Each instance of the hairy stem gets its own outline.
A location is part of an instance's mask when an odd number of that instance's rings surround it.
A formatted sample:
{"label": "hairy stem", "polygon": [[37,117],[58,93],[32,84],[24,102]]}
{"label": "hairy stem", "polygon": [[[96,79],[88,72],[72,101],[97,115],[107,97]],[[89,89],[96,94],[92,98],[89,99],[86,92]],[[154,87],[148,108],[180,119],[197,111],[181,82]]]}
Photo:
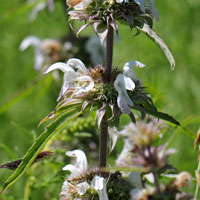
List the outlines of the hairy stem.
{"label": "hairy stem", "polygon": [[157,194],[160,194],[161,193],[160,189],[160,185],[159,185],[157,173],[154,171],[153,173],[155,186],[156,188]]}
{"label": "hairy stem", "polygon": [[107,145],[108,129],[108,121],[106,115],[107,114],[105,114],[102,120],[100,130],[100,146],[99,153],[100,151],[99,164],[100,168],[102,168],[106,167],[107,155]]}
{"label": "hairy stem", "polygon": [[[108,130],[108,121],[107,119],[106,112],[102,120],[99,133],[100,134],[99,157],[99,164],[100,168],[102,168],[106,167],[107,155],[107,148]],[[106,61],[105,78],[105,83],[109,83],[111,79],[112,66],[113,52],[113,36],[114,32],[112,27],[110,26],[109,25],[108,31],[106,43]]]}
{"label": "hairy stem", "polygon": [[105,74],[106,82],[109,83],[111,79],[112,64],[113,54],[113,33],[114,35],[113,31],[114,32],[112,27],[110,26],[109,26],[107,35],[106,46],[106,65]]}
{"label": "hairy stem", "polygon": [[200,172],[200,159],[198,165],[196,172],[196,175],[197,181],[195,193],[194,198],[194,200],[197,200],[198,199],[199,187],[200,187],[199,184],[198,176],[197,176]]}

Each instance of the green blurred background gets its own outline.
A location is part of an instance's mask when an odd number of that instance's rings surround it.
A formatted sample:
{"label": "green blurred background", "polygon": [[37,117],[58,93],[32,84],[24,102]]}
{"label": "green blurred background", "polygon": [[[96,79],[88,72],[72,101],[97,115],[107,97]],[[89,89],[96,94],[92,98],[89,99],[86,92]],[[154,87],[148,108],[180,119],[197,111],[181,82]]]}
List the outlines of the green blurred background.
{"label": "green blurred background", "polygon": [[[65,35],[68,31],[67,20],[62,0],[55,1],[56,10],[51,13],[46,10],[41,12],[34,22],[29,22],[28,18],[30,10],[26,5],[24,0],[1,0],[0,13],[0,106],[0,163],[6,162],[20,158],[24,155],[32,143],[34,138],[41,133],[41,129],[37,128],[39,121],[55,107],[56,103],[56,99],[60,89],[61,83],[52,83],[52,79],[44,79],[38,82],[35,87],[31,87],[32,81],[39,75],[33,68],[34,56],[32,47],[23,53],[19,51],[20,42],[28,35],[35,35],[42,38],[56,38]],[[159,23],[155,22],[154,29],[164,40],[173,52],[176,62],[175,72],[171,72],[169,64],[157,46],[143,34],[135,37],[135,31],[121,25],[119,29],[119,39],[116,40],[114,51],[114,59],[113,64],[117,67],[123,67],[124,63],[131,60],[137,60],[145,64],[148,67],[141,69],[137,69],[137,76],[142,78],[145,86],[147,86],[155,102],[156,106],[166,112],[175,117],[184,124],[184,126],[192,132],[196,133],[199,127],[200,117],[200,80],[199,59],[200,55],[199,51],[200,41],[200,1],[196,0],[175,0],[161,1],[155,0],[156,4],[159,11],[160,17]],[[197,166],[197,153],[193,148],[193,139],[182,131],[178,131],[177,137],[173,140],[172,146],[178,148],[178,154],[171,157],[171,162],[180,170],[188,170],[194,177],[194,171]],[[24,176],[8,190],[5,195],[0,195],[0,199],[23,199],[26,176]],[[10,171],[3,169],[0,172],[0,186],[2,186],[6,179],[11,173]],[[88,36],[93,34],[91,27],[79,36]],[[47,196],[43,199],[51,199],[51,196]],[[14,101],[9,101],[18,94]],[[23,90],[28,87],[25,93]]]}

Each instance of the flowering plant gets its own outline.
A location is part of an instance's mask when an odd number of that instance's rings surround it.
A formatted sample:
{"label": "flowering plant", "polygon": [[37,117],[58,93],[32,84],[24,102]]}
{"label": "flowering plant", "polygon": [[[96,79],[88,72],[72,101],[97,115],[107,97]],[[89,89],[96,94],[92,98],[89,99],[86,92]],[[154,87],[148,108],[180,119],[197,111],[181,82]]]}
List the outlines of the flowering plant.
{"label": "flowering plant", "polygon": [[[113,45],[114,31],[118,34],[119,30],[118,23],[129,25],[131,29],[135,28],[139,32],[143,32],[155,42],[161,49],[169,61],[173,70],[175,66],[175,62],[172,54],[162,39],[152,30],[154,18],[159,19],[158,12],[153,0],[106,0],[102,1],[98,0],[67,0],[69,19],[70,24],[72,20],[83,21],[86,23],[78,30],[77,35],[87,26],[92,25],[102,44],[106,41],[106,61],[89,68],[79,58],[66,57],[66,45],[56,40],[42,40],[32,36],[25,39],[20,46],[20,50],[25,50],[28,46],[33,45],[35,49],[35,68],[40,70],[44,63],[47,63],[43,74],[48,74],[56,70],[60,70],[64,73],[63,78],[63,83],[57,99],[58,104],[55,109],[40,122],[40,124],[47,123],[46,128],[41,135],[37,138],[32,146],[23,158],[12,163],[8,163],[0,166],[2,168],[17,169],[5,183],[2,189],[2,193],[21,176],[31,164],[39,161],[40,156],[45,157],[45,153],[39,153],[45,145],[48,147],[55,145],[53,139],[55,135],[61,132],[70,123],[88,115],[95,116],[92,120],[96,122],[96,131],[99,135],[99,160],[98,167],[89,168],[87,159],[85,153],[79,149],[65,152],[67,156],[75,158],[75,163],[64,166],[62,170],[71,173],[65,177],[60,196],[60,200],[81,199],[98,199],[102,200],[115,199],[119,200],[128,199],[136,200],[147,199],[164,199],[168,200],[173,199],[180,200],[192,198],[191,196],[182,192],[182,187],[192,180],[191,175],[186,172],[178,173],[174,167],[169,163],[168,157],[177,151],[173,148],[169,148],[167,143],[156,144],[166,127],[162,125],[161,119],[169,122],[175,126],[181,125],[176,119],[169,115],[160,111],[155,105],[151,97],[147,92],[142,80],[136,76],[135,68],[145,68],[144,64],[136,60],[129,61],[125,63],[122,70],[116,68],[112,65]],[[107,166],[108,147],[110,142],[110,152],[113,150],[117,142],[119,136],[124,142],[124,147],[116,162],[115,173],[112,172],[112,167]],[[120,132],[120,120],[124,114],[127,114],[131,123]],[[163,177],[171,179],[162,183]]]}

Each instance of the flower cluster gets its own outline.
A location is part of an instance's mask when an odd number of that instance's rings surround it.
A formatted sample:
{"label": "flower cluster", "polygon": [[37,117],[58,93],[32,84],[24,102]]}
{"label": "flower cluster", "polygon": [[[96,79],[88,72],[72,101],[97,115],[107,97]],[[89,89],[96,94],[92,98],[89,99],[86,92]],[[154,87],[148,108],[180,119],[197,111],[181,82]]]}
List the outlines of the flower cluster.
{"label": "flower cluster", "polygon": [[162,145],[158,146],[153,146],[153,142],[161,135],[162,131],[166,128],[161,121],[150,117],[145,120],[141,121],[137,120],[136,124],[132,123],[126,126],[120,133],[121,136],[124,137],[125,144],[122,152],[118,159],[117,158],[116,164],[120,166],[136,166],[142,168],[146,172],[158,171],[166,165],[168,155],[176,152],[175,149],[166,149],[166,147]]}
{"label": "flower cluster", "polygon": [[118,33],[118,26],[116,22],[117,21],[128,24],[131,28],[136,27],[140,27],[142,28],[144,24],[148,24],[151,28],[153,24],[153,18],[159,19],[158,12],[154,4],[154,0],[150,0],[146,1],[142,0],[106,0],[102,1],[96,0],[98,1],[90,0],[67,0],[67,5],[73,9],[68,12],[70,16],[69,21],[74,20],[80,20],[87,21],[86,24],[79,29],[78,33],[89,25],[94,25],[94,29],[97,34],[102,36],[102,32],[104,32],[104,36],[107,34],[106,27],[111,26]]}
{"label": "flower cluster", "polygon": [[62,168],[64,171],[68,171],[71,173],[65,181],[64,181],[60,195],[62,200],[86,199],[103,200],[107,200],[113,197],[118,193],[121,192],[121,197],[118,197],[118,200],[123,200],[126,194],[127,198],[131,188],[130,184],[126,181],[122,179],[120,173],[109,174],[105,173],[101,176],[97,175],[100,173],[98,170],[89,171],[88,166],[87,159],[84,152],[78,149],[76,150],[66,152],[67,156],[73,157],[76,159],[74,164],[69,164]]}
{"label": "flower cluster", "polygon": [[131,108],[135,108],[137,109],[140,104],[140,107],[144,101],[148,105],[152,105],[152,101],[146,94],[142,85],[142,81],[136,77],[134,70],[135,67],[144,67],[145,65],[137,61],[133,61],[125,63],[123,70],[123,74],[121,71],[114,69],[112,73],[112,77],[110,83],[105,85],[105,68],[99,65],[94,68],[89,69],[85,67],[84,63],[81,60],[74,58],[67,60],[67,63],[56,63],[50,66],[44,73],[48,73],[54,70],[58,69],[64,72],[63,84],[58,98],[58,102],[62,99],[67,100],[74,98],[82,99],[88,103],[99,106],[99,108],[105,108],[107,104],[114,113],[122,113],[131,114]]}
{"label": "flower cluster", "polygon": [[[118,134],[123,137],[124,141],[124,147],[121,153],[116,161],[116,165],[125,168],[130,168],[129,179],[135,187],[131,192],[131,200],[161,199],[172,200],[170,199],[178,200],[182,200],[186,199],[189,200],[193,197],[189,194],[182,192],[181,189],[186,186],[190,183],[192,179],[191,175],[187,172],[181,172],[177,174],[177,170],[169,164],[167,160],[168,156],[176,152],[174,148],[167,149],[165,145],[154,146],[154,142],[163,134],[166,127],[163,122],[153,118],[147,116],[146,120],[141,121],[137,120],[136,124],[133,123],[129,124]],[[168,179],[165,184],[159,182],[158,177],[162,177],[162,179]],[[131,171],[134,169],[138,169],[140,171]]]}

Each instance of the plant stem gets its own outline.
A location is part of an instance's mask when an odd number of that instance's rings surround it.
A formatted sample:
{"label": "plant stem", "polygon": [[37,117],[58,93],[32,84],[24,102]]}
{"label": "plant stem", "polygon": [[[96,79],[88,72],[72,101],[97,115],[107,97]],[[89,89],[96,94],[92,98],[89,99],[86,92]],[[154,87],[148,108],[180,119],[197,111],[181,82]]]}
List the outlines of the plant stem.
{"label": "plant stem", "polygon": [[[106,114],[106,112],[102,120],[99,133],[100,135],[99,155],[99,163],[100,169],[106,167],[107,155],[107,148],[108,130],[108,122]],[[105,79],[105,83],[109,83],[111,79],[112,66],[113,52],[113,36],[114,32],[112,27],[110,26],[109,26],[107,35],[106,46],[106,60]]]}
{"label": "plant stem", "polygon": [[106,46],[106,66],[105,73],[106,83],[109,83],[111,79],[112,64],[113,54],[113,33],[114,35],[113,31],[114,32],[112,27],[110,26],[109,26],[107,35]]}
{"label": "plant stem", "polygon": [[155,187],[156,185],[157,194],[160,194],[161,193],[159,184],[157,174],[155,171],[153,172]]}
{"label": "plant stem", "polygon": [[105,114],[102,120],[100,130],[100,146],[99,153],[100,151],[99,164],[100,168],[102,168],[106,167],[107,155],[107,145],[108,129],[108,121],[106,115],[107,114]]}
{"label": "plant stem", "polygon": [[[197,175],[196,176],[197,180],[196,189],[195,191],[194,200],[198,200],[199,187],[199,183]],[[196,171],[196,174],[199,174],[200,172],[200,161],[199,159],[198,167]]]}

